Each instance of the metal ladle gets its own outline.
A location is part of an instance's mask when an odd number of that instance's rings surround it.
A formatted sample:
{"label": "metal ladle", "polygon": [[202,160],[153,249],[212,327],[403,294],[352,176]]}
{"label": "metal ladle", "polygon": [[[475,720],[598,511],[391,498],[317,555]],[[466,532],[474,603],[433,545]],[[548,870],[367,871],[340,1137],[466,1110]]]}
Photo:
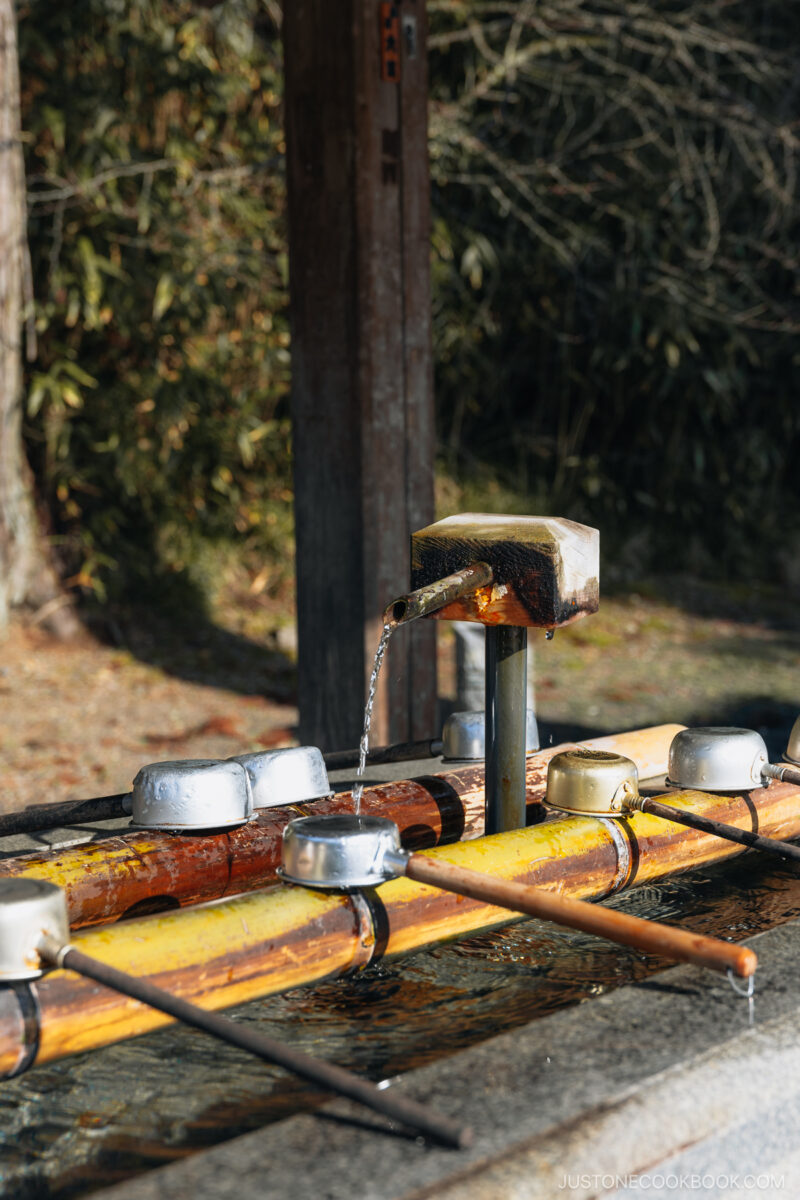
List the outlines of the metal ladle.
{"label": "metal ladle", "polygon": [[742,791],[764,786],[774,779],[800,785],[800,771],[797,767],[770,763],[766,743],[756,731],[735,727],[698,727],[681,730],[673,739],[669,752],[667,782],[681,788],[708,791]]}
{"label": "metal ladle", "polygon": [[[620,819],[637,810],[752,848],[774,854],[791,861],[800,861],[800,847],[711,819],[639,794],[637,767],[631,760],[620,755],[604,751],[574,750],[556,755],[548,764],[548,777],[545,801],[548,806],[570,814]],[[713,790],[748,790],[757,785],[751,782],[735,787],[718,788]],[[686,781],[679,785],[688,789],[703,790],[697,783]],[[670,752],[670,774],[674,771],[677,758]],[[685,730],[673,740],[673,746],[683,734],[695,731]]]}
{"label": "metal ladle", "polygon": [[284,828],[281,875],[286,881],[310,888],[349,890],[375,886],[400,875],[469,898],[586,932],[636,949],[747,978],[754,973],[758,959],[749,948],[698,935],[520,883],[498,879],[442,860],[402,850],[398,826],[386,818],[345,814],[294,819]]}
{"label": "metal ladle", "polygon": [[446,1145],[458,1148],[471,1144],[472,1131],[408,1098],[378,1087],[341,1067],[313,1058],[278,1041],[178,997],[149,982],[109,966],[70,945],[65,892],[48,882],[29,878],[0,878],[0,983],[39,978],[48,966],[67,969],[101,984],[295,1074],[327,1090],[340,1094]]}
{"label": "metal ladle", "polygon": [[45,805],[0,815],[0,837],[25,834],[131,816],[133,826],[192,835],[232,829],[249,821],[255,811],[278,806],[306,803],[332,795],[323,754],[316,747],[300,746],[244,754],[224,760],[179,760],[147,764],[138,771],[130,793]]}
{"label": "metal ladle", "polygon": [[784,757],[786,761],[796,766],[800,766],[800,716],[797,717],[790,733]]}

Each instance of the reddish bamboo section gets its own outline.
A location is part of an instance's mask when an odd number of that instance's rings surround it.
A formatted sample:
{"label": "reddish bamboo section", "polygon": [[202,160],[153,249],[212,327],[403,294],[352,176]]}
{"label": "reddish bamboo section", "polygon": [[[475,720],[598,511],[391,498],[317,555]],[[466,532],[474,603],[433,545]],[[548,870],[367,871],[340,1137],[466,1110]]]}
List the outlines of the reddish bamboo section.
{"label": "reddish bamboo section", "polygon": [[[362,895],[323,894],[286,886],[242,895],[222,902],[78,933],[73,941],[77,949],[211,1009],[218,1009],[350,972],[382,956],[396,956],[520,919],[508,911],[401,877]],[[600,898],[621,885],[619,852],[606,820],[573,817],[425,852],[432,859],[577,898]],[[166,1023],[165,1017],[66,971],[54,971],[34,985],[38,993],[40,1043],[36,1061],[40,1063],[140,1034]],[[735,844],[641,813],[616,825],[630,846],[628,884],[643,883],[745,852]],[[694,792],[675,793],[663,799],[680,807],[781,838],[800,836],[800,787],[774,783],[770,787],[739,796],[717,796]],[[0,990],[0,1071],[11,1071],[23,1057],[25,1030],[18,993],[10,988]]]}
{"label": "reddish bamboo section", "polygon": [[[135,832],[112,836],[95,843],[21,855],[0,862],[0,875],[43,878],[65,889],[72,927],[79,928],[230,896],[275,883],[283,830],[287,822],[297,816],[352,811],[352,794],[345,792],[331,799],[302,806],[264,810],[254,822],[228,833],[188,836]],[[366,789],[362,801],[363,813],[390,817],[399,825],[404,846],[414,851],[482,836],[484,828],[484,764]],[[612,750],[635,760],[641,778],[665,773],[670,742],[682,725],[665,725],[587,741],[585,747]],[[528,755],[526,784],[529,825],[542,820],[548,761],[570,743]]]}

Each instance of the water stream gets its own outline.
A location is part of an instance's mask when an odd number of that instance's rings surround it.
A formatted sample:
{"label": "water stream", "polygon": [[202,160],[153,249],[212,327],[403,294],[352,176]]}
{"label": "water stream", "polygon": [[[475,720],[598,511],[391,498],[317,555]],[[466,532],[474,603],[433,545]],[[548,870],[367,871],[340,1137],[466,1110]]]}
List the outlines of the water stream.
{"label": "water stream", "polygon": [[374,660],[370,681],[365,709],[363,730],[360,745],[359,763],[356,774],[356,782],[353,789],[354,808],[356,815],[360,815],[361,800],[364,786],[363,776],[365,771],[369,744],[369,738],[372,715],[378,680],[389,640],[395,626],[384,624]]}

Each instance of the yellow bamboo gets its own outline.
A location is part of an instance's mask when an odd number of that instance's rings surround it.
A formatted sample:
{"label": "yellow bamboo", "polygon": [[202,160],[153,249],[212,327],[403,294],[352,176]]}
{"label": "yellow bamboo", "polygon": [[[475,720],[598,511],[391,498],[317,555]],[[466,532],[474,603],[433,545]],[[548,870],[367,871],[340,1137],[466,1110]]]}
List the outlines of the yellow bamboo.
{"label": "yellow bamboo", "polygon": [[[79,949],[114,966],[146,978],[210,1009],[219,1009],[356,969],[381,953],[394,956],[520,919],[508,911],[446,893],[403,878],[382,885],[369,905],[363,896],[319,893],[282,886],[187,910],[78,933],[73,942]],[[643,813],[615,826],[630,845],[631,855],[622,854],[607,821],[574,817],[430,851],[432,857],[577,897],[598,899],[619,886],[642,883],[743,852],[739,846]],[[167,1018],[66,971],[54,971],[37,984],[40,1019],[39,1063],[140,1034],[166,1023]],[[672,793],[665,802],[751,829],[756,809],[759,830],[779,838],[800,836],[800,788],[785,783],[740,796],[717,796],[694,792]],[[0,1070],[10,1071],[22,1056],[22,1024],[18,996],[9,988],[0,992]],[[377,947],[372,915],[379,907],[382,917],[381,945]]]}

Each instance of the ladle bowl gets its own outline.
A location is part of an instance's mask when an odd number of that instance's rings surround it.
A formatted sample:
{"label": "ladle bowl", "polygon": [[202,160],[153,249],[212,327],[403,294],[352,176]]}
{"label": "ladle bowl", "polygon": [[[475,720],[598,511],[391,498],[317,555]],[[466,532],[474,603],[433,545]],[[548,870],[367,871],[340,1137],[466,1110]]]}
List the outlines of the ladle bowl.
{"label": "ladle bowl", "polygon": [[546,805],[570,814],[621,818],[628,814],[625,801],[638,794],[638,773],[635,763],[626,757],[612,752],[583,749],[561,752],[551,760],[548,767]]}
{"label": "ladle bowl", "polygon": [[143,828],[179,832],[196,832],[228,828],[246,823],[252,813],[252,797],[247,772],[241,763],[233,761],[205,760],[185,760],[153,763],[142,767],[134,779],[131,796],[132,824]]}
{"label": "ladle bowl", "polygon": [[235,756],[228,761],[240,764],[245,770],[250,781],[253,807],[257,810],[279,806],[291,805],[329,797],[331,793],[324,757],[318,748],[311,746],[297,746],[268,751],[253,752]]}
{"label": "ladle bowl", "polygon": [[[484,760],[486,756],[486,727],[485,710],[455,712],[450,715],[444,723],[442,735],[442,757],[449,761],[465,761]],[[526,755],[540,749],[539,733],[535,713],[531,708],[526,710]]]}
{"label": "ladle bowl", "polygon": [[392,821],[383,817],[338,814],[327,816],[298,818],[283,828],[282,865],[278,870],[284,880],[307,887],[344,890],[375,886],[394,877],[401,871],[406,854],[401,847],[398,826]]}
{"label": "ladle bowl", "polygon": [[0,981],[5,982],[35,979],[42,975],[45,968],[39,953],[39,943],[44,932],[57,940],[68,941],[69,928],[65,892],[48,881],[32,878],[9,877],[0,880]]}
{"label": "ladle bowl", "polygon": [[786,750],[784,757],[787,761],[796,765],[800,765],[800,715],[795,721],[789,736]]}
{"label": "ladle bowl", "polygon": [[766,782],[764,772],[770,761],[764,739],[756,731],[734,727],[699,727],[681,730],[675,737],[670,747],[668,761],[668,783],[678,788],[717,792],[750,790],[762,786]]}

